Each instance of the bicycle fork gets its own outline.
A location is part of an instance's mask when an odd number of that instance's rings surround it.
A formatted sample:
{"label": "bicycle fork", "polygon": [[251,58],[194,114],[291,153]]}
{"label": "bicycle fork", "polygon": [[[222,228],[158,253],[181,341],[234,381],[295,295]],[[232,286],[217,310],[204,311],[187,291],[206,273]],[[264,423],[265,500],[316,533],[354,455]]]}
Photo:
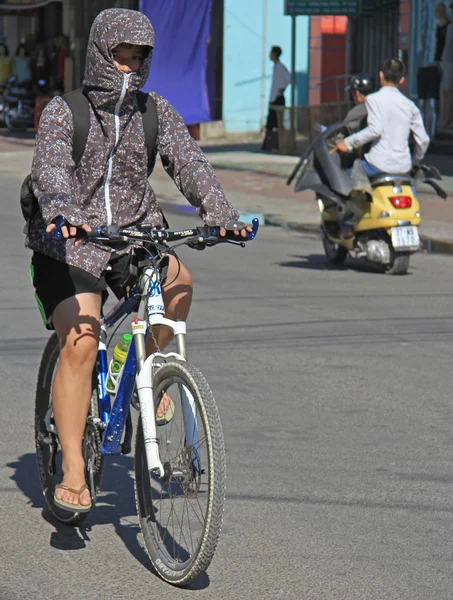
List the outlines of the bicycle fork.
{"label": "bicycle fork", "polygon": [[[160,281],[155,273],[147,270],[146,274],[149,278],[149,287],[146,306],[142,300],[139,310],[139,317],[132,322],[132,332],[134,337],[137,363],[136,385],[139,398],[140,410],[144,438],[144,442],[148,471],[157,473],[160,477],[164,476],[165,471],[160,458],[155,415],[153,384],[153,372],[157,362],[173,357],[179,360],[186,361],[186,347],[185,343],[186,325],[185,321],[175,321],[165,318],[164,314],[165,310],[161,290]],[[169,328],[173,331],[177,348],[177,353],[164,354],[157,352],[146,358],[146,350],[145,343],[147,326],[150,330],[155,326],[164,326]],[[193,395],[182,385],[181,397],[186,438],[186,444],[190,447],[198,448],[198,430],[196,420],[196,408]],[[193,458],[195,468],[200,469],[195,452]],[[145,308],[147,313],[147,321],[144,320]]]}

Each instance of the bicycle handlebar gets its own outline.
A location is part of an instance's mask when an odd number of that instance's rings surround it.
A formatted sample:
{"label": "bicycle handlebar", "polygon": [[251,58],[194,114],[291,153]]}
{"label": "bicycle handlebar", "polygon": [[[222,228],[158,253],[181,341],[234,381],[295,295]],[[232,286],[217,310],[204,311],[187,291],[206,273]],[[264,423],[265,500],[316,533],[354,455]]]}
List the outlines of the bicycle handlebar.
{"label": "bicycle handlebar", "polygon": [[[256,217],[252,222],[252,232],[247,232],[247,237],[238,236],[228,230],[225,237],[220,237],[220,227],[213,227],[205,226],[182,230],[172,231],[138,226],[136,230],[129,227],[107,226],[94,228],[91,232],[78,229],[76,238],[106,244],[123,243],[133,241],[156,243],[163,242],[171,242],[183,240],[187,240],[188,245],[194,247],[202,245],[209,246],[223,241],[228,242],[236,242],[240,243],[253,240],[255,238],[259,228],[259,221]],[[61,228],[66,222],[63,218],[59,218],[56,224],[55,235],[58,239],[62,238]]]}

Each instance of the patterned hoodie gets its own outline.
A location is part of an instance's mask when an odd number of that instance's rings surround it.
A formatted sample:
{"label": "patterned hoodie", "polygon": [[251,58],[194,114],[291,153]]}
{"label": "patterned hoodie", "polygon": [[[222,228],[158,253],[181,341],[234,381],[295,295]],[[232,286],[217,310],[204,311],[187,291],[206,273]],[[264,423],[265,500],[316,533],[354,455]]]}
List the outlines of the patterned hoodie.
{"label": "patterned hoodie", "polygon": [[[112,51],[120,42],[154,47],[154,31],[148,18],[137,10],[109,9],[100,13],[92,25],[88,44],[84,86],[90,101],[90,130],[85,151],[77,169],[72,158],[73,121],[70,109],[62,98],[56,96],[43,112],[38,130],[32,168],[32,185],[41,209],[31,222],[26,244],[29,248],[71,265],[79,267],[99,278],[109,261],[111,250],[91,243],[75,247],[72,240],[59,240],[45,232],[45,227],[60,215],[73,225],[87,223],[92,227],[110,224],[130,226],[141,222],[162,228],[163,220],[153,189],[148,183],[147,170],[148,161],[142,118],[136,99],[136,92],[145,84],[150,70],[152,49],[137,73],[124,74],[114,66]],[[228,202],[210,164],[190,135],[181,117],[168,101],[152,92],[158,116],[157,149],[165,169],[181,192],[197,210],[200,217],[209,225],[232,229],[239,216]]]}

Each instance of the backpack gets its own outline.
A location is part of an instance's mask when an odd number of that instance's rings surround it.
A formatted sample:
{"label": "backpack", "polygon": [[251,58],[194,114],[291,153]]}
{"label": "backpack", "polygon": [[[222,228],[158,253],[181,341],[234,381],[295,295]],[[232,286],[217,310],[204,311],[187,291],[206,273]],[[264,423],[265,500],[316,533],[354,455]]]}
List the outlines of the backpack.
{"label": "backpack", "polygon": [[[72,157],[77,168],[83,156],[88,138],[90,126],[90,102],[83,88],[79,88],[64,95],[63,98],[71,110],[73,117],[74,130],[73,135],[73,146]],[[158,118],[155,103],[151,95],[139,91],[136,96],[139,108],[142,115],[145,140],[148,156],[148,177],[155,167],[156,148],[158,131]],[[31,218],[39,211],[39,205],[32,188],[31,173],[25,179],[21,187],[20,203],[23,216],[28,225]]]}

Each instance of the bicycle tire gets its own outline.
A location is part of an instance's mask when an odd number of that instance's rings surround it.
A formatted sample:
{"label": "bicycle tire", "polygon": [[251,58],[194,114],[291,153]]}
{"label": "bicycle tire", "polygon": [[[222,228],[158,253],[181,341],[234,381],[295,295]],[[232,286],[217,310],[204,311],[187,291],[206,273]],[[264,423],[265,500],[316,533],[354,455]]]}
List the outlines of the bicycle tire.
{"label": "bicycle tire", "polygon": [[[156,372],[153,379],[153,385],[155,404],[159,403],[160,394],[167,390],[174,383],[189,390],[195,401],[198,433],[202,424],[205,435],[206,444],[200,436],[197,450],[187,447],[187,432],[184,427],[184,447],[178,454],[179,446],[176,452],[176,457],[191,455],[190,463],[194,479],[193,486],[179,482],[180,492],[183,487],[183,494],[178,494],[173,488],[178,485],[171,477],[167,487],[168,500],[172,503],[180,500],[184,502],[191,499],[195,489],[195,496],[199,506],[207,499],[203,523],[194,523],[202,530],[197,534],[195,551],[185,560],[180,561],[177,557],[171,556],[168,546],[171,539],[175,550],[175,536],[170,535],[165,543],[166,532],[156,519],[165,512],[163,505],[165,499],[161,493],[160,500],[153,491],[154,481],[147,471],[142,422],[139,418],[136,440],[135,461],[135,490],[138,515],[147,553],[155,570],[160,577],[167,582],[180,587],[185,587],[197,579],[210,566],[219,538],[223,516],[225,492],[225,452],[222,428],[218,411],[213,394],[206,380],[199,370],[187,363],[179,361],[172,361],[161,366]],[[162,463],[162,441],[165,437],[167,447],[173,448],[168,440],[170,433],[162,433],[162,429],[169,428],[176,418],[178,410],[183,411],[175,401],[175,415],[168,425],[158,428],[157,434],[161,444],[160,451]],[[206,460],[199,460],[199,465],[204,465],[207,469],[196,471],[193,458],[195,451],[198,458],[206,452]],[[190,521],[189,505],[187,507],[187,520]],[[180,549],[181,537],[176,545]],[[164,487],[160,478],[160,486]]]}
{"label": "bicycle tire", "polygon": [[[55,332],[49,339],[44,349],[38,374],[35,402],[35,445],[37,458],[38,474],[46,502],[52,514],[60,521],[69,525],[77,525],[84,521],[91,512],[75,513],[62,509],[55,504],[54,499],[55,485],[60,482],[62,473],[51,473],[51,452],[54,452],[53,467],[56,471],[61,452],[57,436],[49,433],[45,425],[44,420],[49,411],[51,405],[52,383],[59,356],[60,346]],[[103,457],[99,455],[94,478],[96,490],[100,488],[103,470]],[[97,409],[97,402],[91,401],[90,412]],[[96,379],[93,375],[93,393],[97,394]],[[88,482],[88,472],[85,478]]]}

